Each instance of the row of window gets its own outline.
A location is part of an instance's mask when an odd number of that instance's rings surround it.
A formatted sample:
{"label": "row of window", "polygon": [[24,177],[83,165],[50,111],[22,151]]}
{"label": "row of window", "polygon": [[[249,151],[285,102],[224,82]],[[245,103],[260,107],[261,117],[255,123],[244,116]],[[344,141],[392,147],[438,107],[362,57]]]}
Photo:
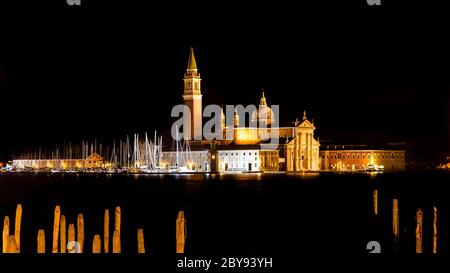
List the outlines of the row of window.
{"label": "row of window", "polygon": [[262,153],[261,151],[261,155],[277,155],[278,154],[277,151],[269,151],[271,152],[267,151],[263,151]]}
{"label": "row of window", "polygon": [[[232,162],[235,161],[241,161],[238,156],[234,157],[225,158],[221,156],[220,156],[219,160],[224,161],[224,160]],[[254,157],[254,160],[255,162],[259,160],[258,159],[257,157]],[[249,158],[251,157],[247,158],[247,162],[248,161],[252,160]],[[244,160],[245,160],[245,158],[241,159]]]}
{"label": "row of window", "polygon": [[[304,148],[300,150],[300,153],[303,154],[310,153],[308,152],[310,151],[305,148]],[[312,149],[312,153],[315,154],[317,153],[317,149]],[[293,149],[291,149],[291,155],[294,155],[295,150]]]}
{"label": "row of window", "polygon": [[[243,164],[235,163],[229,163],[229,166],[228,163],[226,163],[225,166],[226,167],[221,169],[225,169],[229,167],[230,168],[242,168],[240,167],[244,168],[251,167],[246,164],[248,163],[241,163]],[[254,163],[254,168],[257,168],[257,163]]]}
{"label": "row of window", "polygon": [[[221,156],[226,155],[224,156],[228,156],[228,153],[220,152],[219,155]],[[233,152],[230,153],[232,157],[234,155],[238,156],[240,154],[237,152],[233,153]],[[248,155],[252,155],[252,153],[250,152],[248,152]],[[246,154],[246,152],[243,152],[244,157]],[[257,152],[254,152],[255,157],[257,154]]]}
{"label": "row of window", "polygon": [[[349,155],[351,154],[347,154],[347,158],[345,154],[338,154],[336,155],[326,155],[326,158],[331,159],[355,159],[360,159],[360,155],[361,154],[354,155],[356,154]],[[403,158],[403,155],[394,154],[388,155],[383,155],[385,154],[379,155],[375,154],[373,157],[375,158],[373,159],[394,159]],[[371,159],[371,154],[367,154],[367,159]],[[365,154],[362,154],[361,157],[363,159],[365,159]]]}
{"label": "row of window", "polygon": [[[349,165],[351,164],[344,165],[346,164],[339,165],[341,164],[332,164],[329,166],[333,169],[345,169],[350,170],[354,168],[355,169],[365,169],[368,167],[365,165],[357,164]],[[389,169],[393,169],[392,170],[396,169],[400,169],[404,168],[404,165],[391,165],[389,166],[385,166]],[[326,168],[326,165],[323,165],[323,168]]]}
{"label": "row of window", "polygon": [[274,168],[272,167],[277,167],[276,163],[270,162],[268,163],[261,163],[261,165],[263,168],[267,167]]}
{"label": "row of window", "polygon": [[[186,89],[189,89],[187,90],[191,89],[192,85],[191,82],[187,82]],[[198,82],[195,82],[194,85],[194,89],[199,89],[198,86]]]}

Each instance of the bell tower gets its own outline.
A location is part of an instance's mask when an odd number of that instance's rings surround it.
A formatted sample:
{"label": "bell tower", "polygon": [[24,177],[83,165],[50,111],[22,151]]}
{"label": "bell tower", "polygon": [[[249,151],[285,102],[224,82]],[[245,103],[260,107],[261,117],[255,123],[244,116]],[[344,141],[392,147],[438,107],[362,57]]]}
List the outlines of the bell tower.
{"label": "bell tower", "polygon": [[183,96],[184,104],[189,107],[191,112],[191,116],[184,116],[184,118],[190,120],[185,120],[184,124],[190,124],[191,128],[191,133],[189,137],[185,135],[185,139],[190,140],[202,140],[202,107],[201,80],[197,67],[193,49],[191,46],[190,50],[187,68],[183,81],[184,81],[184,92]]}

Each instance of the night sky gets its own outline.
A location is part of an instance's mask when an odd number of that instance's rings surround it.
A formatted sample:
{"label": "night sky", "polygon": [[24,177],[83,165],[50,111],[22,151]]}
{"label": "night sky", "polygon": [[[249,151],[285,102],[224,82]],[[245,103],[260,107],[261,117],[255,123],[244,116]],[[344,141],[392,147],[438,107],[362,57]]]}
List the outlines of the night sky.
{"label": "night sky", "polygon": [[33,1],[22,6],[1,6],[2,35],[0,39],[0,102],[2,121],[0,139],[0,156],[4,161],[13,153],[33,146],[97,138],[106,141],[137,132],[167,131],[171,125],[170,113],[172,106],[182,102],[183,80],[190,45],[194,47],[198,66],[202,77],[203,104],[257,104],[264,87],[268,103],[280,105],[282,124],[289,124],[305,110],[317,127],[316,135],[325,143],[372,143],[407,142],[409,160],[428,161],[443,161],[450,153],[450,72],[448,35],[450,26],[442,8],[404,2],[395,7],[383,0],[381,7],[370,7],[363,1],[334,1],[317,4],[303,3],[299,7],[280,3],[244,5],[231,1],[209,4],[200,2],[159,6],[121,2],[84,0],[81,7],[69,7],[62,1]]}

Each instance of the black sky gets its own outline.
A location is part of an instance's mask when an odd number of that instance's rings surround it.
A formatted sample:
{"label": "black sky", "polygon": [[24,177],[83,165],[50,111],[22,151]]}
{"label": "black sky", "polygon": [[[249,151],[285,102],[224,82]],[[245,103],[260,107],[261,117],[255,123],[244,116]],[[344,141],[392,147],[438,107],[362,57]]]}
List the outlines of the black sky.
{"label": "black sky", "polygon": [[194,46],[202,81],[203,103],[242,104],[257,103],[263,87],[269,104],[279,104],[283,123],[291,122],[305,110],[318,127],[317,134],[324,143],[354,143],[407,141],[412,160],[441,160],[450,153],[449,138],[450,100],[448,23],[443,8],[403,2],[397,6],[383,2],[382,7],[369,7],[362,1],[336,1],[313,4],[306,2],[299,6],[277,2],[266,4],[243,4],[232,2],[157,5],[139,3],[82,0],[82,7],[68,7],[63,0],[1,7],[3,32],[1,37],[0,86],[2,121],[0,152],[4,160],[13,151],[36,145],[97,138],[112,139],[136,132],[167,130],[171,125],[170,112],[172,106],[182,102],[182,77],[185,69],[189,47]]}

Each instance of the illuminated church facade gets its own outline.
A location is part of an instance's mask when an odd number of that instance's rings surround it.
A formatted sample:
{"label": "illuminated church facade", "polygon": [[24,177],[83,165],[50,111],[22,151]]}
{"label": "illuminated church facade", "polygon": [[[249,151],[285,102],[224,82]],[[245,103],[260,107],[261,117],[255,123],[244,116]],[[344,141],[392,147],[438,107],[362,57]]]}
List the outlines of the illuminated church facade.
{"label": "illuminated church facade", "polygon": [[[314,137],[315,128],[314,123],[308,120],[305,111],[302,119],[294,121],[294,126],[282,127],[276,126],[280,122],[275,122],[277,117],[267,103],[267,99],[263,91],[258,106],[251,114],[250,118],[251,124],[264,125],[251,127],[241,126],[239,114],[235,111],[232,123],[227,123],[225,115],[222,110],[220,133],[223,137],[221,139],[207,140],[202,139],[202,115],[203,111],[202,104],[201,81],[192,47],[189,54],[187,70],[184,76],[184,90],[183,97],[184,105],[190,109],[190,116],[184,116],[184,122],[191,125],[191,133],[184,139],[189,139],[194,150],[201,150],[209,155],[201,158],[207,158],[208,162],[195,162],[196,166],[209,166],[204,171],[231,172],[235,171],[252,172],[272,172],[285,171],[289,172],[316,171],[320,170],[321,164],[319,154],[320,141]],[[234,124],[227,128],[226,124]]]}

